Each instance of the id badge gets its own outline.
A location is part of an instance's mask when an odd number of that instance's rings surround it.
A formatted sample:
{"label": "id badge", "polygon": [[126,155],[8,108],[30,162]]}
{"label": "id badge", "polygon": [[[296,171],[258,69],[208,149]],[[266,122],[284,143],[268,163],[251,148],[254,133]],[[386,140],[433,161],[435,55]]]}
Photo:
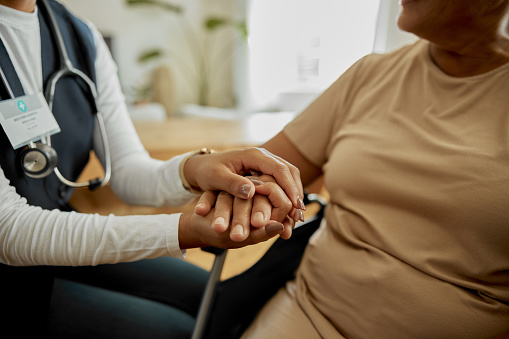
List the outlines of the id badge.
{"label": "id badge", "polygon": [[42,93],[23,96],[0,102],[0,122],[13,148],[16,149],[27,145],[31,142],[40,140],[41,136],[52,135],[60,132],[60,128],[49,107]]}

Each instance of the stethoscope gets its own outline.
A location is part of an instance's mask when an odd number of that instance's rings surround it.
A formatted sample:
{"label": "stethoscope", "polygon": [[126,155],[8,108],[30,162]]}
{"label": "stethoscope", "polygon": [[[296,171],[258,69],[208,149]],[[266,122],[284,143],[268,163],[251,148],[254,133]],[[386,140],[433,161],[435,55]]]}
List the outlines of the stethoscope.
{"label": "stethoscope", "polygon": [[[41,2],[45,8],[49,18],[49,26],[56,40],[56,45],[58,52],[60,64],[59,68],[48,80],[45,95],[50,111],[52,111],[57,81],[65,77],[74,77],[85,82],[92,96],[91,104],[94,109],[104,149],[105,165],[103,178],[98,178],[85,182],[74,182],[67,179],[61,174],[57,167],[58,159],[57,153],[51,145],[51,135],[41,136],[41,142],[36,142],[30,141],[27,147],[22,151],[20,158],[22,167],[24,172],[28,177],[35,178],[44,178],[54,172],[58,179],[65,185],[76,188],[80,188],[87,187],[92,190],[106,185],[109,181],[111,177],[111,158],[106,130],[102,114],[97,108],[97,93],[94,82],[85,74],[78,69],[74,68],[71,61],[68,56],[62,36],[55,18],[46,0],[42,0]],[[0,77],[12,100],[14,95],[0,66]]]}

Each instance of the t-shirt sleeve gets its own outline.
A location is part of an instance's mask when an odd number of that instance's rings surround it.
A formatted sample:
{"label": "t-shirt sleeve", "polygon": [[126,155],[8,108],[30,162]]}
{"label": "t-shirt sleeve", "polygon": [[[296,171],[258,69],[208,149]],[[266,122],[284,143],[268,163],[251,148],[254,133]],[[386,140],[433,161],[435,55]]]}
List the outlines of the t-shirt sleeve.
{"label": "t-shirt sleeve", "polygon": [[315,165],[320,167],[326,163],[330,150],[330,145],[333,135],[341,126],[348,111],[349,106],[355,91],[357,74],[364,61],[364,57],[353,65],[344,73],[326,90],[291,122],[284,128],[283,132],[297,149],[304,157]]}

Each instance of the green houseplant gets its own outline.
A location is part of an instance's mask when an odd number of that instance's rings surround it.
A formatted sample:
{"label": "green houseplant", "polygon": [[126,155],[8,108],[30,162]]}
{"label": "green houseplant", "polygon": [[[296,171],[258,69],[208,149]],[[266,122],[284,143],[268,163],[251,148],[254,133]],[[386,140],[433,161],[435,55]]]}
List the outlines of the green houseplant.
{"label": "green houseplant", "polygon": [[[162,48],[158,47],[143,51],[139,55],[138,60],[141,64],[157,61],[161,61],[165,58],[170,58],[181,67],[185,68],[193,76],[185,79],[191,87],[196,89],[196,101],[199,106],[210,106],[210,88],[221,74],[222,68],[231,60],[234,52],[233,41],[229,41],[220,45],[214,39],[213,33],[222,28],[231,27],[244,41],[247,37],[248,33],[245,21],[239,21],[229,18],[214,16],[205,17],[202,27],[205,33],[205,39],[200,40],[195,29],[191,24],[185,14],[185,10],[180,6],[161,0],[126,0],[126,4],[133,7],[140,6],[148,6],[155,7],[171,14],[178,15],[179,28],[185,39],[188,51],[192,58],[187,60],[182,54],[169,48]],[[139,85],[135,90],[138,96],[149,100],[154,94],[153,83]],[[212,65],[216,65],[215,69]]]}

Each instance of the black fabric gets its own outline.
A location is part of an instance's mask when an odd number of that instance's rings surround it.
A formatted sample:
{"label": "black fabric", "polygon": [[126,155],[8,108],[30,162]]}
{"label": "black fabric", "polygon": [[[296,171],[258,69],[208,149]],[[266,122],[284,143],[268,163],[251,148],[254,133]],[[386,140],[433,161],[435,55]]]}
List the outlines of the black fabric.
{"label": "black fabric", "polygon": [[284,286],[286,282],[295,278],[295,273],[300,263],[309,239],[319,227],[324,213],[325,204],[321,203],[321,209],[316,215],[294,230],[290,239],[286,240],[279,238],[275,242],[258,262],[247,270],[239,275],[218,283],[213,302],[208,314],[208,318],[202,338],[211,339],[238,339],[251,323],[258,312],[279,289]]}
{"label": "black fabric", "polygon": [[[63,131],[52,138],[52,144],[60,156],[59,168],[64,175],[72,180],[77,178],[88,161],[89,153],[92,147],[92,137],[94,125],[94,113],[81,84],[71,79],[64,79],[58,86],[53,113]],[[12,267],[0,264],[0,289],[3,293],[2,304],[9,311],[12,318],[5,323],[10,326],[19,332],[36,331],[45,321],[53,284],[53,277],[41,267]],[[45,179],[35,179],[25,176],[22,170],[19,157],[20,150],[14,151],[3,129],[0,132],[0,166],[10,183],[22,197],[26,198],[29,204],[48,209],[72,210],[67,204],[71,191],[61,184],[53,173]],[[95,52],[92,34],[87,27],[54,1],[49,1],[62,32],[73,65],[93,79],[95,78],[94,68]],[[47,16],[43,8],[39,5],[39,16],[41,35],[41,48],[44,83],[59,66],[54,40],[48,26]],[[4,44],[0,40],[0,63],[15,97],[25,95],[23,89]],[[2,100],[9,99],[3,90]],[[17,323],[20,318],[23,323]],[[27,323],[32,325],[22,326]]]}
{"label": "black fabric", "polygon": [[[130,263],[82,267],[14,267],[0,264],[0,286],[2,306],[7,312],[2,326],[5,333],[24,338],[46,336],[53,338],[189,338],[194,324],[194,320],[208,275],[206,271],[179,259],[161,258]],[[87,163],[92,144],[95,112],[83,83],[73,78],[64,78],[57,83],[53,113],[62,131],[52,137],[52,144],[59,156],[58,168],[67,179],[76,180]],[[48,209],[73,210],[67,203],[72,191],[60,183],[53,173],[45,179],[33,179],[25,176],[18,161],[19,152],[14,151],[2,129],[0,135],[0,165],[10,183],[29,204]],[[95,81],[95,48],[92,34],[86,25],[73,16],[60,4],[52,0],[48,0],[63,37],[67,52],[73,65]],[[43,84],[45,88],[51,74],[60,67],[54,36],[48,25],[49,19],[40,1],[38,1],[42,51]],[[4,45],[0,40],[0,63],[16,96],[24,95],[23,90]],[[6,99],[4,90],[1,99]]]}
{"label": "black fabric", "polygon": [[55,290],[50,318],[50,328],[46,337],[53,339],[110,339],[114,338],[131,339],[149,338],[154,339],[188,339],[194,325],[194,318],[185,313],[150,300],[94,287],[56,279]]}
{"label": "black fabric", "polygon": [[[0,64],[4,73],[4,74],[8,81],[10,89],[11,89],[15,97],[24,95],[24,91],[20,81],[17,75],[14,67],[11,61],[7,51],[4,45],[2,40],[0,38]],[[1,96],[0,99],[3,100],[11,99],[10,98],[8,91],[4,84],[2,84],[2,90],[0,93]]]}
{"label": "black fabric", "polygon": [[165,257],[160,258],[143,260],[127,263],[107,264],[95,266],[73,267],[55,267],[50,269],[56,277],[85,284],[136,296],[142,298],[153,300],[175,307],[195,318],[208,275],[207,271],[180,259]]}
{"label": "black fabric", "polygon": [[23,338],[27,338],[44,333],[46,326],[48,312],[53,284],[53,276],[40,267],[14,267],[5,265],[1,265],[0,270],[0,280],[1,304],[4,311],[2,317],[2,325],[3,335],[16,333],[16,337]]}
{"label": "black fabric", "polygon": [[205,288],[208,272],[180,259],[170,258],[158,258],[135,262],[91,267],[64,267],[51,269],[57,277],[54,288],[48,320],[47,335],[52,338],[85,338],[89,339],[112,338],[168,338],[181,339],[190,338],[194,325],[202,293]]}
{"label": "black fabric", "polygon": [[[52,138],[52,146],[56,149],[60,159],[58,166],[64,176],[72,180],[77,178],[87,163],[92,144],[92,137],[94,125],[94,113],[88,99],[88,94],[84,92],[81,84],[70,78],[62,80],[58,85],[53,113],[62,131]],[[13,317],[5,323],[20,332],[36,331],[45,321],[53,284],[53,277],[43,267],[12,267],[0,264],[0,289],[3,293],[2,303]],[[45,179],[33,179],[24,175],[19,158],[20,150],[14,151],[3,129],[0,132],[0,165],[6,177],[19,194],[26,199],[29,204],[48,209],[72,210],[67,204],[71,191],[59,182],[53,173]],[[55,1],[49,1],[60,28],[73,65],[95,80],[94,62],[95,58],[95,49],[92,35],[88,27],[66,11],[64,7]],[[39,5],[39,16],[41,35],[41,51],[44,85],[51,74],[59,68],[59,62],[56,53],[55,42],[48,26],[48,18],[43,7]],[[9,55],[2,41],[0,41],[0,64],[16,98],[25,94]],[[3,90],[2,100],[9,99]],[[18,320],[24,322],[19,325]]]}
{"label": "black fabric", "polygon": [[[2,307],[6,310],[2,316],[2,329],[7,333],[11,333],[20,338],[42,337],[57,338],[85,338],[89,339],[114,338],[166,338],[183,339],[190,338],[195,322],[196,315],[208,275],[207,271],[182,260],[173,258],[158,258],[129,263],[81,267],[16,267],[4,266],[1,277],[2,295]],[[51,297],[47,290],[53,290]]]}

